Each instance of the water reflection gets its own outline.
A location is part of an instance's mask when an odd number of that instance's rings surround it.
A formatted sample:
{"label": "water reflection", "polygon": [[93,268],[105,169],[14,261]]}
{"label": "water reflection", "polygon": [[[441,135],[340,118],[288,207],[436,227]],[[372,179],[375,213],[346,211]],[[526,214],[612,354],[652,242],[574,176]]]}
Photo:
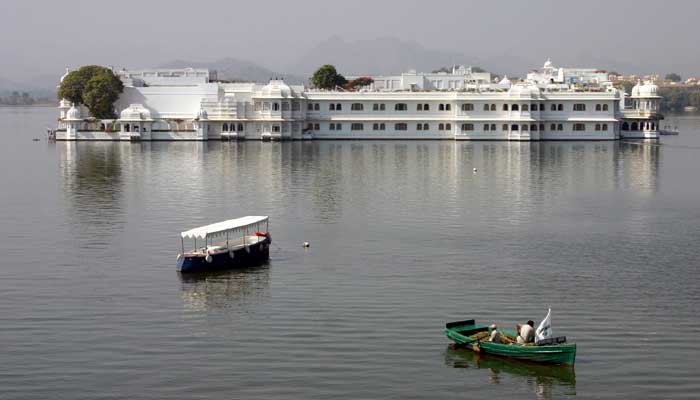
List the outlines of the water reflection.
{"label": "water reflection", "polygon": [[449,345],[445,353],[445,364],[450,367],[457,368],[488,370],[489,374],[489,382],[494,385],[513,384],[508,380],[515,380],[519,383],[523,383],[532,390],[538,399],[555,399],[563,396],[576,394],[576,387],[575,370],[573,366],[539,364],[492,356],[486,354],[476,353],[470,350]]}
{"label": "water reflection", "polygon": [[187,307],[194,310],[203,311],[214,309],[231,308],[247,309],[249,306],[267,301],[269,297],[270,271],[270,263],[248,268],[220,272],[196,274],[178,274],[181,282],[182,298]]}

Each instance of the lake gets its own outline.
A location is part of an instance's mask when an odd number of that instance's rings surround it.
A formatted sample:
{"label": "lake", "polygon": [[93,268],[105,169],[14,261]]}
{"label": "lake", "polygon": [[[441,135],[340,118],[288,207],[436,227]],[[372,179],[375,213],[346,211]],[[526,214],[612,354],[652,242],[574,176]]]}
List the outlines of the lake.
{"label": "lake", "polygon": [[[0,397],[4,399],[188,399],[199,398],[243,399],[581,398],[698,398],[700,345],[700,117],[668,116],[666,123],[680,126],[681,136],[663,138],[660,145],[638,142],[537,142],[367,141],[259,142],[47,143],[44,129],[55,124],[57,112],[54,108],[0,108],[0,187],[0,251]],[[210,275],[180,276],[175,269],[181,230],[248,214],[270,216],[273,242],[269,265]],[[451,347],[443,332],[444,322],[472,318],[509,329],[531,318],[538,323],[552,307],[553,332],[578,344],[576,368],[549,367],[482,356]]]}

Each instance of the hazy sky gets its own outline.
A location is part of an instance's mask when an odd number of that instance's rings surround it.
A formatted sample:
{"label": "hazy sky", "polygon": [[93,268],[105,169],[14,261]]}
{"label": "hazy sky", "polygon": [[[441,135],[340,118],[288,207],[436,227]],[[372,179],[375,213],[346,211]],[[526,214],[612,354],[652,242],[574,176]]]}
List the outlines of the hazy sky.
{"label": "hazy sky", "polygon": [[278,71],[318,43],[334,35],[349,41],[389,36],[416,42],[425,47],[471,55],[480,60],[498,59],[505,55],[520,60],[508,69],[523,70],[538,66],[549,56],[557,65],[623,66],[642,72],[678,72],[684,75],[700,75],[700,54],[697,41],[700,36],[700,1],[600,1],[596,0],[574,1],[499,1],[491,0],[469,1],[397,1],[365,0],[341,1],[232,1],[64,0],[58,1],[0,0],[0,78],[24,81],[38,75],[60,74],[65,67],[90,63],[131,67],[149,67],[175,59],[204,61],[227,57],[249,60]]}

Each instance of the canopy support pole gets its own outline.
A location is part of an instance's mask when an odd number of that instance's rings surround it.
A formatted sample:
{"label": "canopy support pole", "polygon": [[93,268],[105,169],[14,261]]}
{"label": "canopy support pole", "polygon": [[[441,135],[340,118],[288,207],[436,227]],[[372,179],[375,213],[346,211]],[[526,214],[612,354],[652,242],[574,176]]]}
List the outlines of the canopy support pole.
{"label": "canopy support pole", "polygon": [[181,247],[183,255],[185,253],[184,248],[184,238],[181,237]]}

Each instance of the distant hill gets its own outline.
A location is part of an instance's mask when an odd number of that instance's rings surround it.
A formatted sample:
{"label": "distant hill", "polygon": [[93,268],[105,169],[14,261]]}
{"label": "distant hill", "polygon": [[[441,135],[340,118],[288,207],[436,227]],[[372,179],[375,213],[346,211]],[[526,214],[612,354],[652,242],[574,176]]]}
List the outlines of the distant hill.
{"label": "distant hill", "polygon": [[264,67],[249,61],[232,58],[224,58],[209,62],[200,62],[181,60],[175,60],[158,66],[158,68],[184,68],[188,67],[197,68],[206,68],[216,70],[218,79],[237,81],[266,82],[270,79],[276,77],[282,77],[287,81],[291,83],[301,83],[304,79],[302,77],[274,72]]}
{"label": "distant hill", "polygon": [[477,59],[454,52],[429,49],[415,42],[403,40],[391,37],[386,37],[369,40],[347,41],[337,36],[333,36],[315,46],[305,53],[294,63],[288,67],[290,71],[303,76],[309,76],[320,66],[324,64],[333,64],[343,75],[382,74],[397,74],[412,69],[424,72],[428,72],[441,67],[457,64],[478,65]]}

